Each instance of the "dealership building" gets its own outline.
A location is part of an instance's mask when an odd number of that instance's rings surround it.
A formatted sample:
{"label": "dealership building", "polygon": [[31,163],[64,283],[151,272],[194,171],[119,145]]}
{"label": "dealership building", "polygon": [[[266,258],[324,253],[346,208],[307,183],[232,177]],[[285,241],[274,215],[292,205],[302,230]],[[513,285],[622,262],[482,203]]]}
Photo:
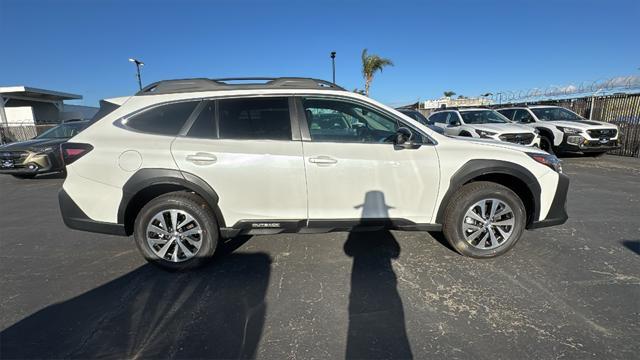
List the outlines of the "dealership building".
{"label": "dealership building", "polygon": [[78,100],[83,99],[81,95],[24,86],[9,86],[5,87],[0,87],[0,126],[28,126],[60,123],[68,120],[85,119],[89,119],[97,112],[98,108],[93,107],[65,104],[64,102],[70,100]]}

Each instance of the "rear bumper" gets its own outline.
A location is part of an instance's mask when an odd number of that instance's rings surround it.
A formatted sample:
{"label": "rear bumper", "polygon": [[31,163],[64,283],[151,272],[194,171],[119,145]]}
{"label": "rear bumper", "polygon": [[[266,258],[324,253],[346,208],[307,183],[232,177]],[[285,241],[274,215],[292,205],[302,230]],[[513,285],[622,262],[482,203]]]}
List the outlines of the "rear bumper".
{"label": "rear bumper", "polygon": [[528,225],[527,229],[533,229],[547,227],[564,224],[568,218],[568,215],[566,211],[566,202],[569,185],[569,176],[560,173],[555,195],[548,213],[544,220],[534,221]]}
{"label": "rear bumper", "polygon": [[91,219],[84,213],[67,193],[64,189],[61,189],[58,196],[61,213],[64,222],[66,226],[72,229],[105,234],[127,236],[124,224],[99,222]]}

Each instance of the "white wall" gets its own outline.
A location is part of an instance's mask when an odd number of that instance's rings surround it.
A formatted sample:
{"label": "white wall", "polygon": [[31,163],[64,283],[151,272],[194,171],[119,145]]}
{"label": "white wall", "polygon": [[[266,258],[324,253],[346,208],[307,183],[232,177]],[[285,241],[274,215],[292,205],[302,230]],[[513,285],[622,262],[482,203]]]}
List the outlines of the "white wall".
{"label": "white wall", "polygon": [[19,107],[5,107],[5,111],[7,119],[8,126],[27,125],[35,125],[33,108],[28,106],[21,106]]}

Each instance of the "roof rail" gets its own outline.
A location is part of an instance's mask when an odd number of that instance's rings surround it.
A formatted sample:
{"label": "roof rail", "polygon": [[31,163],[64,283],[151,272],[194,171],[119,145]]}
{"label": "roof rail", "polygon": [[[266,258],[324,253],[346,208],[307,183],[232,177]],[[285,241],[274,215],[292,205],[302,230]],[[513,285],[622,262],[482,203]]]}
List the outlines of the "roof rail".
{"label": "roof rail", "polygon": [[529,108],[529,105],[525,103],[526,104],[502,104],[494,105],[493,108],[495,109],[514,108]]}
{"label": "roof rail", "polygon": [[445,107],[440,107],[433,110],[432,112],[444,111],[451,110],[459,110],[459,107],[449,107],[443,106]]}
{"label": "roof rail", "polygon": [[[286,89],[312,89],[345,90],[345,89],[328,81],[310,78],[292,77],[283,77],[277,78],[261,77],[245,78],[220,78],[216,79],[200,78],[168,80],[159,81],[146,86],[134,95],[148,95],[178,93],[204,91],[227,90],[268,89],[275,89],[279,88]],[[231,83],[233,82],[243,82],[241,83]]]}

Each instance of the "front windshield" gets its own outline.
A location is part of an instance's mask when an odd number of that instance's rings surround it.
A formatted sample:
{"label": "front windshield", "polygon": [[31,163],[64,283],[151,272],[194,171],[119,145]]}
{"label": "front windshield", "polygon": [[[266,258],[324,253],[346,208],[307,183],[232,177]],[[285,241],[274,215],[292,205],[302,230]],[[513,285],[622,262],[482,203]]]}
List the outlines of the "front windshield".
{"label": "front windshield", "polygon": [[462,117],[464,122],[468,124],[476,124],[499,123],[509,123],[510,121],[505,117],[499,113],[495,111],[491,110],[474,110],[472,111],[459,111]]}
{"label": "front windshield", "polygon": [[53,139],[64,138],[62,139],[70,138],[74,136],[86,127],[86,123],[82,122],[77,122],[73,123],[67,123],[59,125],[48,130],[36,137],[36,139]]}
{"label": "front windshield", "polygon": [[531,109],[536,116],[541,120],[551,121],[555,120],[570,121],[576,121],[583,120],[583,118],[576,114],[566,109],[559,107],[550,107],[546,108],[535,108]]}

